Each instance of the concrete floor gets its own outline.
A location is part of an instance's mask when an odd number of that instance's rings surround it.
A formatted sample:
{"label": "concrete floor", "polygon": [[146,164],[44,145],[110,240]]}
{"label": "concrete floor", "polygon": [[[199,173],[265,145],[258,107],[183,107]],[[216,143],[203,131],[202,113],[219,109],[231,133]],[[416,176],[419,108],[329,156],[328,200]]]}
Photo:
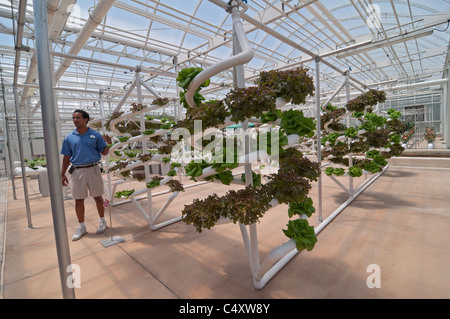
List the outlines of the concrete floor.
{"label": "concrete floor", "polygon": [[[194,227],[181,221],[155,231],[150,231],[148,224],[132,202],[112,207],[113,227],[104,234],[95,234],[98,219],[93,200],[87,199],[86,223],[89,233],[78,242],[69,241],[77,225],[73,200],[65,200],[65,211],[72,264],[79,265],[81,288],[75,288],[76,298],[89,298],[216,299],[231,298],[235,299],[360,298],[450,298],[450,168],[421,167],[420,159],[413,162],[414,166],[392,166],[333,220],[318,236],[318,242],[311,252],[303,251],[298,254],[260,290],[254,288],[248,259],[239,228],[236,224],[219,225],[197,234]],[[9,188],[5,222],[4,251],[2,279],[2,298],[7,299],[47,299],[62,298],[50,200],[39,193],[37,180],[29,180],[30,201],[33,229],[27,229],[27,220],[21,179],[16,179],[18,200],[12,200],[11,182]],[[266,214],[257,225],[260,256],[261,262],[269,251],[287,240],[282,231],[288,220],[286,206],[279,206]],[[189,189],[179,195],[169,207],[162,220],[179,215],[182,208],[196,198],[202,198],[214,192],[224,194],[228,189],[219,184],[209,183]],[[330,178],[324,175],[322,211],[324,219],[349,197]],[[120,237],[125,241],[105,248],[100,242],[113,236]],[[159,209],[167,198],[167,194],[153,198],[154,209]],[[310,193],[317,207],[317,184]],[[316,212],[309,221],[318,226]],[[379,283],[380,287],[369,288],[371,283]],[[127,183],[122,189],[133,188]],[[145,207],[147,199],[139,201]],[[345,185],[348,178],[341,177]]]}

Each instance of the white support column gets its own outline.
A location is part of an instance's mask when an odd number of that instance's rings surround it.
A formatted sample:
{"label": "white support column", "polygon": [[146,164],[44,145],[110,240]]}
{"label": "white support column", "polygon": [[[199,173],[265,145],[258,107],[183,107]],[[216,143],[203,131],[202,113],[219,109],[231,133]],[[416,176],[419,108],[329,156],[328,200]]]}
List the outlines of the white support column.
{"label": "white support column", "polygon": [[16,123],[18,139],[19,150],[21,166],[21,172],[22,176],[24,193],[26,208],[26,212],[28,223],[28,230],[33,228],[30,208],[28,188],[28,184],[26,174],[26,170],[23,146],[22,125],[20,115],[19,102],[18,100],[17,87],[13,86],[14,99],[15,103]]}
{"label": "white support column", "polygon": [[[317,149],[317,160],[320,166],[321,165],[322,159],[321,146],[322,148],[321,139],[321,120],[320,115],[321,117],[320,92],[320,74],[319,70],[320,64],[320,60],[318,57],[315,59],[316,77],[316,106],[317,110],[316,113]],[[323,222],[322,211],[322,174],[320,174],[318,178],[318,222]],[[326,106],[330,101],[329,99],[324,106]]]}
{"label": "white support column", "polygon": [[[138,66],[135,76],[136,87],[138,96],[138,104],[143,104],[142,95],[140,75],[140,69]],[[147,192],[148,204],[148,210],[150,218],[153,220],[154,218],[152,202],[152,192],[149,187]],[[150,168],[149,164],[145,163],[144,165],[145,179],[146,183],[150,183]],[[140,122],[141,132],[145,131],[145,115],[140,113]],[[142,140],[142,149],[143,154],[148,154],[148,147],[147,140]]]}
{"label": "white support column", "polygon": [[65,217],[64,203],[61,183],[59,153],[56,128],[52,75],[51,65],[49,57],[50,53],[48,34],[47,19],[46,1],[34,0],[33,3],[35,27],[35,42],[38,61],[38,68],[42,109],[42,115],[44,131],[45,147],[48,171],[52,212],[60,278],[63,297],[69,299],[75,298],[74,287],[67,284],[72,275],[71,261]]}
{"label": "white support column", "polygon": [[441,128],[442,136],[445,142],[447,149],[450,148],[450,131],[449,127],[450,123],[450,86],[449,71],[448,69],[444,71],[443,77],[447,79],[441,86],[442,91],[441,100]]}
{"label": "white support column", "polygon": [[[345,77],[346,77],[346,101],[348,102],[350,99],[350,83],[349,79],[350,77],[349,72],[350,74],[350,70],[347,70]],[[354,190],[353,182],[353,178],[349,175],[349,189],[352,194],[353,194]],[[348,167],[352,167],[353,165],[353,157],[352,153],[349,153],[349,163]],[[347,127],[350,127],[351,123],[351,116],[349,113],[347,116]],[[350,146],[351,141],[350,137],[349,139],[348,137],[348,143]]]}

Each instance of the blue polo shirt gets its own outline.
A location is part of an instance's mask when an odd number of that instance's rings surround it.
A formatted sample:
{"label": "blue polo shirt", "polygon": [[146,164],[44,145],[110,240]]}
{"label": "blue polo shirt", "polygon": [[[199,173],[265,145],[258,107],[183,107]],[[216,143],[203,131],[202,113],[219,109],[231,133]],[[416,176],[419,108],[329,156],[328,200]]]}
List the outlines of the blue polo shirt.
{"label": "blue polo shirt", "polygon": [[101,152],[106,148],[107,144],[100,133],[89,128],[87,132],[83,134],[78,133],[76,129],[71,133],[66,136],[64,140],[62,145],[61,154],[71,156],[70,162],[75,165],[85,165],[94,163],[98,162],[101,158]]}

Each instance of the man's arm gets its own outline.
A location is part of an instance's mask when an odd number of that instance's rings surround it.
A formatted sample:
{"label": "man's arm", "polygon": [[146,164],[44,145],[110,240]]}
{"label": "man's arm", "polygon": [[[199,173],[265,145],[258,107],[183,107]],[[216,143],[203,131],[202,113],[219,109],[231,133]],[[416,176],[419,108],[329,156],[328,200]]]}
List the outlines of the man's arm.
{"label": "man's arm", "polygon": [[108,145],[112,144],[111,137],[107,135],[103,135],[103,137],[104,139],[107,144],[107,145],[103,151],[100,153],[103,155],[107,155],[109,151],[109,149]]}
{"label": "man's arm", "polygon": [[68,184],[68,180],[65,174],[70,164],[70,156],[68,155],[64,155],[62,163],[61,174],[62,184],[63,186],[67,186]]}

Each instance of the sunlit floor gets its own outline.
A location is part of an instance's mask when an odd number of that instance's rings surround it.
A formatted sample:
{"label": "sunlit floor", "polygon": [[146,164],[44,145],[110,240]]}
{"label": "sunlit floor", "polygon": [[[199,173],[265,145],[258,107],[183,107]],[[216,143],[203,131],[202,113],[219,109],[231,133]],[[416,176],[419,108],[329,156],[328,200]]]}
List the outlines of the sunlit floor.
{"label": "sunlit floor", "polygon": [[[304,298],[450,298],[450,168],[422,167],[416,160],[415,166],[392,166],[333,220],[318,236],[318,242],[311,252],[301,251],[261,289],[254,288],[249,262],[238,225],[232,224],[217,225],[198,234],[193,226],[181,221],[151,232],[146,220],[131,202],[112,207],[112,227],[104,234],[95,234],[98,219],[93,199],[86,200],[88,234],[78,241],[69,241],[77,225],[73,200],[65,200],[65,211],[70,250],[71,262],[79,267],[79,288],[75,288],[75,298],[243,298],[276,298],[281,299]],[[27,219],[21,178],[15,178],[17,199],[13,201],[10,181],[8,195],[4,247],[2,281],[3,298],[62,298],[50,199],[40,194],[37,179],[28,179],[33,229],[27,229]],[[269,251],[287,240],[282,231],[288,221],[287,208],[282,205],[268,212],[257,225],[260,257],[262,261]],[[188,189],[174,200],[161,220],[179,216],[185,204],[213,193],[223,194],[230,188],[214,183],[208,183]],[[324,219],[349,197],[334,181],[323,175],[322,214]],[[106,247],[100,241],[119,235],[123,242]],[[153,207],[158,210],[167,199],[167,195],[153,197]],[[318,196],[316,183],[310,193],[317,206]],[[319,225],[317,212],[309,219],[315,226]],[[147,208],[147,199],[141,199],[140,203]],[[132,186],[123,184],[123,190]],[[343,185],[348,180],[342,177]]]}

